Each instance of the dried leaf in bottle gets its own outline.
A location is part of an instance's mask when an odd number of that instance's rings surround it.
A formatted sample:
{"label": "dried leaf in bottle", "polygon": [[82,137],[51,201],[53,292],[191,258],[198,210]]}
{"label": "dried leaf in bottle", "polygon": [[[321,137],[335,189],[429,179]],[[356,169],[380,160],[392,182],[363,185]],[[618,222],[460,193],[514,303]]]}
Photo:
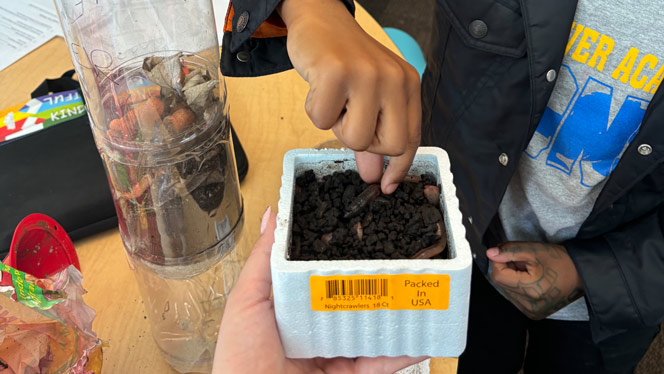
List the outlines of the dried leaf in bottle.
{"label": "dried leaf in bottle", "polygon": [[185,83],[183,89],[186,90],[194,86],[204,83],[206,80],[202,74],[200,69],[192,69],[192,70],[189,74],[185,75]]}
{"label": "dried leaf in bottle", "polygon": [[[201,209],[210,214],[218,208],[223,200],[224,192],[226,154],[220,146],[217,146],[204,153],[199,159],[191,158],[185,162],[177,166],[186,189]],[[200,176],[206,176],[202,179]]]}
{"label": "dried leaf in bottle", "polygon": [[221,109],[221,104],[219,101],[215,101],[211,103],[213,104],[207,106],[203,114],[203,118],[206,124],[207,123],[211,123],[215,120],[216,120],[220,113]]}
{"label": "dried leaf in bottle", "polygon": [[213,91],[218,85],[218,80],[211,80],[204,83],[196,85],[190,87],[184,92],[186,101],[190,108],[191,108],[199,115],[203,113],[205,109],[206,103],[214,94]]}
{"label": "dried leaf in bottle", "polygon": [[169,88],[176,91],[178,93],[182,93],[182,87],[183,75],[181,61],[182,54],[180,53],[166,57],[152,56],[145,59],[142,67],[145,73],[150,80],[163,88]]}

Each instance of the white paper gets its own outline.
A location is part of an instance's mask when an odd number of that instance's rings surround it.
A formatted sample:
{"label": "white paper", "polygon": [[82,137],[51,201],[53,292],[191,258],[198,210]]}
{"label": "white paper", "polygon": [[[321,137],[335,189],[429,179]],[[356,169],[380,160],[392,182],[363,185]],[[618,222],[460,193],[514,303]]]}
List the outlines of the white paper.
{"label": "white paper", "polygon": [[0,0],[0,70],[2,70],[55,36],[62,36],[62,31],[53,0]]}
{"label": "white paper", "polygon": [[229,0],[212,0],[215,19],[216,27],[217,28],[218,42],[221,45],[223,38],[223,33],[225,17],[229,6]]}

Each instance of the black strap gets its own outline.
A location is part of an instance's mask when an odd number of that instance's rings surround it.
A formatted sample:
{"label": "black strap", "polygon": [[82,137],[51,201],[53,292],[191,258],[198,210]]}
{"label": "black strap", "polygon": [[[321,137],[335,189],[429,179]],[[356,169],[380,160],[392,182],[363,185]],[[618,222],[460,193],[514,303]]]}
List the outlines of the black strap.
{"label": "black strap", "polygon": [[48,95],[48,94],[71,90],[80,90],[80,83],[72,78],[75,72],[73,69],[65,72],[60,78],[52,79],[46,79],[31,93],[31,97],[35,98]]}

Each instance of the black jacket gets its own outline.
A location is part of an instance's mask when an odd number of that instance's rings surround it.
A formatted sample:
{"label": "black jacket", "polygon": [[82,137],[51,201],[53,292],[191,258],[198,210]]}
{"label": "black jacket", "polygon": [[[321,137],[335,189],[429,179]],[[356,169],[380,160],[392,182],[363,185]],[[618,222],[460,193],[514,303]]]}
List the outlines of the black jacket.
{"label": "black jacket", "polygon": [[[477,265],[485,272],[488,266],[485,248],[501,239],[495,215],[512,175],[542,116],[555,82],[546,80],[547,72],[560,69],[576,8],[576,0],[437,0],[432,44],[422,85],[423,119],[423,143],[443,147],[449,154],[469,240]],[[585,287],[594,340],[599,341],[626,329],[645,328],[659,325],[664,317],[664,100],[664,90],[659,90],[650,103],[638,133],[609,177],[590,214],[579,230],[577,237],[563,243],[575,264]],[[250,35],[275,7],[279,1],[235,0],[235,18],[243,11],[253,14],[253,24],[242,33],[225,33],[221,68],[225,75],[248,76],[274,72],[290,68],[285,49],[285,38],[250,39]],[[251,62],[243,63],[234,58],[239,51],[251,52]],[[487,29],[477,28],[477,20],[481,20]],[[352,4],[344,0],[351,10]]]}

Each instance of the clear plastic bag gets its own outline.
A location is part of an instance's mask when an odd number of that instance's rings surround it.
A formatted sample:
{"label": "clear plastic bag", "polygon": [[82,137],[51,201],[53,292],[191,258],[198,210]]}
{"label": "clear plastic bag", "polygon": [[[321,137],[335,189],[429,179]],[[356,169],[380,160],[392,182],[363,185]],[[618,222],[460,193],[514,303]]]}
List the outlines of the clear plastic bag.
{"label": "clear plastic bag", "polygon": [[85,304],[81,296],[86,293],[82,286],[82,274],[72,265],[49,277],[42,279],[36,278],[2,264],[0,264],[0,321],[0,373],[5,374],[43,373],[56,374],[100,374],[102,365],[102,344],[92,329],[92,323],[95,316],[94,310]]}

